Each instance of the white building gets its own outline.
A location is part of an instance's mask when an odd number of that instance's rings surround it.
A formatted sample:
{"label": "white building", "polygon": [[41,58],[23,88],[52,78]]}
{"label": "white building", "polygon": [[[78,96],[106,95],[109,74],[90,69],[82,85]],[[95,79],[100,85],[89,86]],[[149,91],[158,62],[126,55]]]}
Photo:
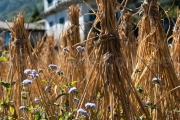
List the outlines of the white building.
{"label": "white building", "polygon": [[89,8],[82,2],[84,1],[89,4],[92,8],[96,10],[97,7],[96,6],[95,0],[44,0],[44,12],[42,15],[44,18],[44,20],[38,22],[44,22],[45,28],[48,35],[54,34],[55,39],[57,40],[61,34],[60,34],[64,28],[65,30],[69,24],[69,21],[67,17],[66,11],[70,5],[75,4],[73,5],[78,5],[81,7],[82,11],[81,15],[79,19],[80,27],[81,27],[80,29],[81,39],[84,40],[92,24],[84,24],[87,22],[92,21],[96,18],[95,17],[94,15],[90,15],[86,16],[84,14],[91,12],[90,8]]}

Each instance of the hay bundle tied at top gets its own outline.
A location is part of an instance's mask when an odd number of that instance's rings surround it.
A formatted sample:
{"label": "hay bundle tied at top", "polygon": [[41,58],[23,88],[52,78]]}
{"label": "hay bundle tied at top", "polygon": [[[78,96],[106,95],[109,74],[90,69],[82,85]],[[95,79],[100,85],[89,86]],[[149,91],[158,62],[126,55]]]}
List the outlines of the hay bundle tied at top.
{"label": "hay bundle tied at top", "polygon": [[124,56],[128,70],[130,72],[130,76],[133,72],[136,64],[136,54],[138,43],[137,45],[137,40],[134,34],[132,23],[133,18],[131,13],[129,12],[125,14],[123,14],[122,21],[119,28],[119,36],[121,40],[121,50]]}
{"label": "hay bundle tied at top", "polygon": [[125,64],[124,59],[122,53],[120,49],[120,42],[119,37],[117,33],[117,22],[115,14],[116,14],[116,9],[118,6],[117,0],[96,0],[98,11],[94,13],[96,16],[95,23],[100,22],[101,30],[100,28],[100,33],[98,41],[97,41],[99,45],[96,50],[96,55],[94,59],[94,63],[89,68],[89,73],[87,76],[87,82],[86,87],[80,100],[81,100],[77,108],[83,108],[85,103],[90,102],[96,103],[97,107],[96,108],[96,113],[91,112],[90,120],[94,116],[95,118],[99,117],[96,115],[100,114],[101,115],[99,119],[105,120],[109,119],[116,120],[120,120],[121,118],[128,119],[133,119],[137,118],[142,115],[136,112],[136,107],[131,100],[130,96],[133,96],[133,101],[138,102],[138,106],[140,105],[148,119],[149,115],[146,112],[140,100],[134,87]]}
{"label": "hay bundle tied at top", "polygon": [[[136,68],[132,76],[134,82],[137,89],[141,88],[141,95],[140,95],[148,110],[151,115],[153,120],[162,119],[179,119],[179,114],[174,113],[173,110],[179,108],[179,97],[180,89],[173,89],[179,85],[179,83],[176,75],[174,69],[171,59],[170,53],[168,47],[166,36],[164,30],[161,19],[161,15],[159,11],[157,0],[145,0],[140,9],[143,14],[142,20],[140,21],[141,23],[139,26],[138,47],[137,54],[137,63]],[[172,89],[174,91],[169,93]]]}

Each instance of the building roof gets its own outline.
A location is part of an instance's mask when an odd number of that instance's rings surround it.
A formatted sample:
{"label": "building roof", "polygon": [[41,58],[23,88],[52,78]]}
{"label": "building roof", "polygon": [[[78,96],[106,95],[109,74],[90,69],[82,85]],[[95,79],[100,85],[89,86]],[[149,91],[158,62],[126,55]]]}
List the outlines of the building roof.
{"label": "building roof", "polygon": [[[74,4],[82,3],[84,1],[88,1],[86,0],[63,0],[58,2],[57,1],[56,5],[47,11],[46,11],[42,14],[40,15],[43,17],[47,16],[58,11],[66,9],[71,5]],[[90,1],[94,1],[95,3],[95,0],[87,0]]]}
{"label": "building roof", "polygon": [[[29,23],[29,24],[28,23],[25,23],[25,26],[28,30],[45,30],[45,27],[39,24],[36,23]],[[8,24],[5,22],[4,21],[0,21],[0,29],[9,29],[9,26],[12,27],[12,22],[8,22]],[[10,25],[8,26],[8,25]]]}
{"label": "building roof", "polygon": [[[91,1],[95,2],[95,0],[62,0],[58,2],[57,1],[56,5],[47,11],[46,11],[40,15],[43,17],[45,17],[53,13],[57,13],[55,12],[66,9],[71,5],[74,4],[82,3],[83,1],[87,2],[85,1]],[[137,2],[137,0],[129,0],[128,3],[132,3]],[[123,1],[124,0],[119,0],[117,1],[121,3]]]}

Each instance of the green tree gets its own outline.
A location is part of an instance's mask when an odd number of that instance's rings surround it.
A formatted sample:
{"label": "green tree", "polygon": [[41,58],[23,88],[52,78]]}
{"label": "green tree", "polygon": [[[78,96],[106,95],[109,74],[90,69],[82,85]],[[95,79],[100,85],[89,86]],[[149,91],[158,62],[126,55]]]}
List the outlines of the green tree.
{"label": "green tree", "polygon": [[38,10],[36,6],[32,14],[30,22],[34,22],[40,20],[41,19],[39,10]]}

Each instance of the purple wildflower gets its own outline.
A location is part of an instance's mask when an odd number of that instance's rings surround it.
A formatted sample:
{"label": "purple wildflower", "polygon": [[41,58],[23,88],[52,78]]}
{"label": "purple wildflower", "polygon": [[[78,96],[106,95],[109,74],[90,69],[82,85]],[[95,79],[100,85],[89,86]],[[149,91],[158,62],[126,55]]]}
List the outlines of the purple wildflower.
{"label": "purple wildflower", "polygon": [[80,113],[85,116],[88,117],[90,115],[87,113],[88,112],[84,110],[80,108],[80,109],[77,110],[77,113]]}
{"label": "purple wildflower", "polygon": [[60,76],[61,75],[61,71],[60,70],[56,70],[56,74]]}
{"label": "purple wildflower", "polygon": [[19,109],[22,110],[26,109],[26,106],[20,106]]}
{"label": "purple wildflower", "polygon": [[152,82],[156,84],[160,84],[161,82],[162,81],[158,78],[154,78],[153,77]]}
{"label": "purple wildflower", "polygon": [[43,70],[42,69],[38,69],[38,73],[43,73]]}
{"label": "purple wildflower", "polygon": [[27,75],[29,75],[31,73],[31,69],[27,69],[23,71],[25,72],[24,73]]}
{"label": "purple wildflower", "polygon": [[32,80],[26,79],[24,81],[23,79],[22,85],[25,85],[32,84]]}
{"label": "purple wildflower", "polygon": [[29,74],[29,77],[32,79],[38,78],[40,76],[37,74]]}
{"label": "purple wildflower", "polygon": [[39,100],[40,99],[36,97],[34,100],[35,103],[36,101],[36,104]]}
{"label": "purple wildflower", "polygon": [[81,46],[77,46],[76,49],[78,52],[84,52],[85,50],[85,48]]}
{"label": "purple wildflower", "polygon": [[49,66],[48,66],[51,70],[56,69],[57,69],[57,66],[53,64],[49,64]]}
{"label": "purple wildflower", "polygon": [[85,106],[87,108],[95,108],[97,106],[93,103],[86,103]]}
{"label": "purple wildflower", "polygon": [[46,86],[44,90],[50,93],[51,89],[51,86]]}
{"label": "purple wildflower", "polygon": [[63,50],[66,54],[67,53],[70,51],[66,48],[63,48]]}
{"label": "purple wildflower", "polygon": [[74,98],[73,101],[78,103],[79,101],[79,99],[78,98]]}
{"label": "purple wildflower", "polygon": [[73,88],[70,88],[68,92],[69,94],[73,92],[76,92],[77,90],[77,88],[75,87],[71,87]]}
{"label": "purple wildflower", "polygon": [[151,107],[152,105],[152,103],[148,100],[147,102],[146,100],[145,107]]}

